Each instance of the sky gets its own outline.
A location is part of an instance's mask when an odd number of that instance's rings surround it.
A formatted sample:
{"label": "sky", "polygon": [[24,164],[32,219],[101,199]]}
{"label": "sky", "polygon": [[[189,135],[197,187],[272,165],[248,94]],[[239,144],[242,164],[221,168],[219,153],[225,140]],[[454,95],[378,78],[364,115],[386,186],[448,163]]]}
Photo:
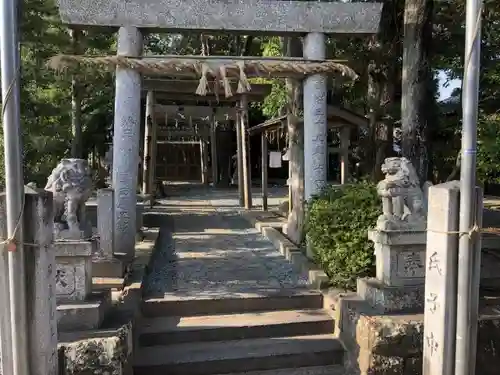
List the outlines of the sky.
{"label": "sky", "polygon": [[[459,80],[453,80],[449,82],[447,84],[447,79],[446,74],[442,71],[438,73],[439,85],[439,95],[440,93],[439,99],[440,101],[446,99],[451,96],[451,94],[453,90],[461,85],[461,81]],[[446,82],[448,87],[445,87]]]}

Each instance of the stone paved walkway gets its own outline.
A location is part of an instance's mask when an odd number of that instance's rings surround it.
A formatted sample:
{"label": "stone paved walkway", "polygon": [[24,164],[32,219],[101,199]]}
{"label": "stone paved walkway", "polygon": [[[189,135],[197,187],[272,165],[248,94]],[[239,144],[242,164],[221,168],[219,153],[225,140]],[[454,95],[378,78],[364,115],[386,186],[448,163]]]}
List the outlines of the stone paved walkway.
{"label": "stone paved walkway", "polygon": [[234,193],[206,190],[202,191],[194,190],[183,196],[178,195],[160,202],[157,211],[164,211],[158,249],[153,256],[149,275],[146,280],[146,296],[165,299],[220,298],[278,294],[297,291],[305,288],[307,277],[294,268],[257,230],[253,228],[240,216]]}

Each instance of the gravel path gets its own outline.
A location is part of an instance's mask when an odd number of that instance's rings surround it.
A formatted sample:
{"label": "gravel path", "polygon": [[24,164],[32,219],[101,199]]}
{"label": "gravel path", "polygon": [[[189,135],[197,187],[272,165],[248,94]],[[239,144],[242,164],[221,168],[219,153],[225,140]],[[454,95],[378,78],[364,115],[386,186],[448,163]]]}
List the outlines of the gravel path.
{"label": "gravel path", "polygon": [[237,208],[226,198],[222,200],[194,194],[182,199],[178,197],[174,198],[179,205],[172,205],[168,200],[157,208],[167,210],[160,231],[159,245],[153,255],[149,273],[145,281],[146,297],[177,298],[219,298],[252,295],[265,295],[305,288],[307,275],[301,275],[255,228],[250,228],[248,223],[240,216]]}

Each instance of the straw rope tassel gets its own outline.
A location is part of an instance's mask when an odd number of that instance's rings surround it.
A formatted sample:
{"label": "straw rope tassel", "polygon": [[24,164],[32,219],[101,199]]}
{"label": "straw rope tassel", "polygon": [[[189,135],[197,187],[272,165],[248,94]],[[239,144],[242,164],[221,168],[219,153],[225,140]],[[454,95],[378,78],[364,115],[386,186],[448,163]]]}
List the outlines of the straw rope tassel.
{"label": "straw rope tassel", "polygon": [[243,61],[239,61],[236,63],[239,69],[239,80],[238,84],[237,93],[242,93],[247,92],[251,90],[251,86],[248,81],[248,79],[245,72],[245,62]]}
{"label": "straw rope tassel", "polygon": [[233,96],[229,80],[227,77],[226,67],[225,65],[221,65],[219,70],[220,72],[221,79],[223,84],[226,98]]}
{"label": "straw rope tassel", "polygon": [[210,70],[208,64],[204,63],[202,63],[201,67],[202,73],[201,71],[201,76],[198,87],[196,91],[196,94],[202,96],[206,96],[206,95],[208,91],[208,81],[207,76]]}

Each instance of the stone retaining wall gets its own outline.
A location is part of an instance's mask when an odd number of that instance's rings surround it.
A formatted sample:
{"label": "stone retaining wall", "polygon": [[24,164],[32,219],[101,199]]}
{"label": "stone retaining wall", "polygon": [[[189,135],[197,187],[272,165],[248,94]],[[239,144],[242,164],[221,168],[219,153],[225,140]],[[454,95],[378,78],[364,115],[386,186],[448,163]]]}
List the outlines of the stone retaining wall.
{"label": "stone retaining wall", "polygon": [[136,244],[135,253],[135,258],[130,267],[130,271],[126,277],[122,294],[107,318],[103,328],[98,330],[66,333],[61,333],[58,340],[59,370],[59,375],[133,375],[131,359],[135,345],[134,340],[134,322],[140,311],[140,306],[142,299],[142,281],[159,233],[157,229],[151,229],[145,232],[145,240]]}
{"label": "stone retaining wall", "polygon": [[[346,348],[346,355],[345,366],[348,375],[422,375],[422,353],[424,342],[423,314],[378,315],[360,298],[354,294],[340,295],[324,299],[331,301],[328,307],[333,307],[336,323],[336,332]],[[478,332],[478,347],[476,365],[476,373],[483,375],[497,375],[500,364],[500,312],[496,312],[494,307],[488,306],[482,308]]]}

